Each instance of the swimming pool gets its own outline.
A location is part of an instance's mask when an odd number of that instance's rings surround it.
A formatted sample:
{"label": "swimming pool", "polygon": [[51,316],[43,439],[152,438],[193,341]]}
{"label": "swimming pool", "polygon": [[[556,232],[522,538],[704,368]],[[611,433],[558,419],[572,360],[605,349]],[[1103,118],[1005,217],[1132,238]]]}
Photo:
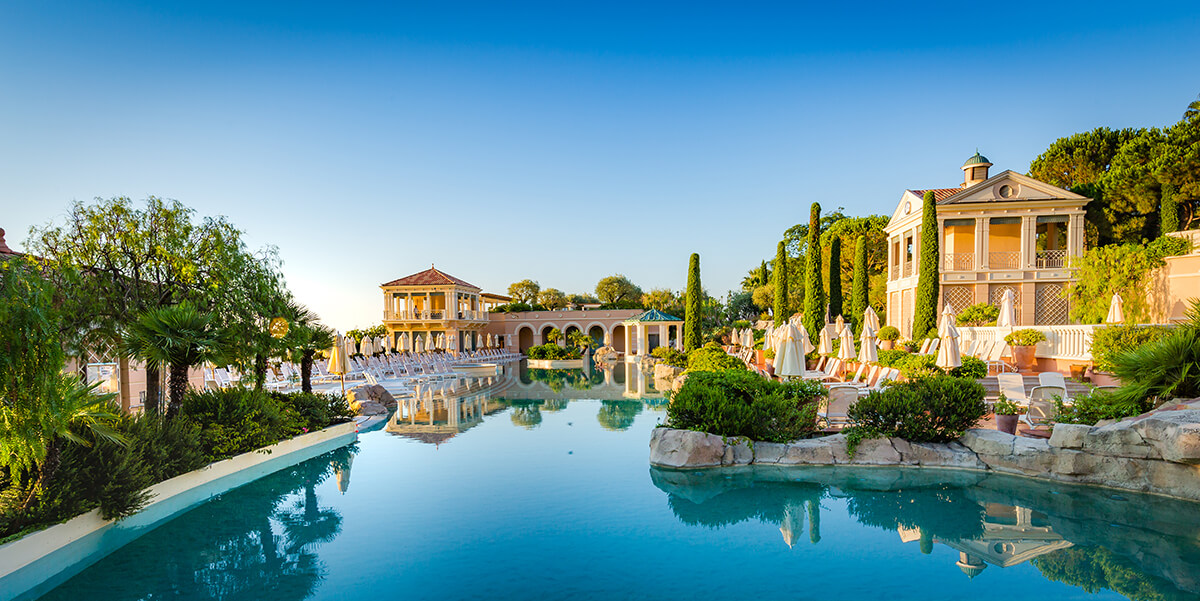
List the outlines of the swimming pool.
{"label": "swimming pool", "polygon": [[[1137,599],[1192,599],[1200,592],[1200,506],[1154,497],[951,471],[879,469],[752,469],[679,472],[650,469],[647,463],[649,431],[666,416],[659,400],[579,400],[526,398],[486,403],[479,419],[455,435],[428,439],[381,430],[362,434],[358,443],[258,480],[181,515],[96,563],[42,597],[47,600],[252,599],[260,601],[358,599],[662,599],[666,598],[837,599],[1120,599],[1113,587]],[[566,387],[540,396],[589,396],[593,389]],[[537,391],[525,388],[504,394],[529,397]]]}

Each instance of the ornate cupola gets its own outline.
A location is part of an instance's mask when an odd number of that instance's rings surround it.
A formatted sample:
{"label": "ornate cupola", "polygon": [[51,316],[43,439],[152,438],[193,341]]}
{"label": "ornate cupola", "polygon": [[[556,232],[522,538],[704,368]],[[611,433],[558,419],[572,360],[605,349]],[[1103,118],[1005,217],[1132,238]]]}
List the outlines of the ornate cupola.
{"label": "ornate cupola", "polygon": [[977,151],[974,156],[970,157],[961,168],[964,172],[964,182],[961,187],[966,188],[984,181],[988,179],[988,170],[993,165],[987,158],[983,156]]}

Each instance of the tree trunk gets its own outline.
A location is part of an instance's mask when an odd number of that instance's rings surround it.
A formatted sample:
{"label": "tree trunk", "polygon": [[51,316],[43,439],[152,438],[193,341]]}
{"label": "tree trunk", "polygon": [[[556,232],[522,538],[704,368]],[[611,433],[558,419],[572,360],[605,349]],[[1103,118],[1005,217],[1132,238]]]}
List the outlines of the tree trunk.
{"label": "tree trunk", "polygon": [[302,392],[307,393],[312,393],[311,375],[313,364],[313,357],[316,351],[304,350],[301,361],[301,384]]}
{"label": "tree trunk", "polygon": [[265,354],[260,353],[255,355],[254,374],[254,386],[256,390],[263,390],[265,383],[265,379],[267,367],[267,358]]}
{"label": "tree trunk", "polygon": [[167,413],[168,417],[173,417],[178,414],[182,407],[182,401],[188,385],[188,366],[185,364],[174,364],[170,366],[169,377],[169,404]]}
{"label": "tree trunk", "polygon": [[119,392],[121,408],[124,413],[128,413],[131,407],[130,390],[130,386],[129,382],[130,376],[129,358],[122,357],[118,359],[119,381]]}
{"label": "tree trunk", "polygon": [[146,390],[144,408],[144,412],[156,414],[160,412],[161,387],[161,374],[160,369],[156,366],[148,364],[145,369],[146,379]]}

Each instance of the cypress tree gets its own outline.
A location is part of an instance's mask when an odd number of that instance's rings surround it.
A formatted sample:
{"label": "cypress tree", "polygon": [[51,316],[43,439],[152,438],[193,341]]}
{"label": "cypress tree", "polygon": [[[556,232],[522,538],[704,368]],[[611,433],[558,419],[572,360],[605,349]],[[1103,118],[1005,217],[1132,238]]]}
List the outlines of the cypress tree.
{"label": "cypress tree", "polygon": [[685,352],[689,352],[701,346],[700,326],[702,306],[702,293],[700,277],[700,258],[697,253],[693,253],[690,258],[685,299],[685,319],[683,341]]}
{"label": "cypress tree", "polygon": [[933,191],[926,191],[924,195],[920,254],[919,265],[920,270],[916,295],[912,331],[912,339],[917,340],[923,339],[929,332],[937,328],[938,301],[940,286],[939,279],[939,230],[936,215],[935,197]]}
{"label": "cypress tree", "polygon": [[828,301],[830,318],[834,318],[838,315],[844,315],[841,273],[841,242],[840,237],[834,236],[831,241],[829,257],[828,276]]}
{"label": "cypress tree", "polygon": [[1167,184],[1162,186],[1161,197],[1161,205],[1160,209],[1161,215],[1161,234],[1179,231],[1180,227],[1178,198],[1173,185]]}
{"label": "cypress tree", "polygon": [[814,342],[819,338],[819,329],[825,325],[825,297],[821,271],[822,255],[820,244],[820,214],[821,208],[819,203],[812,203],[810,215],[810,224],[808,233],[807,254],[805,270],[805,282],[804,315],[802,321],[810,336]]}
{"label": "cypress tree", "polygon": [[773,274],[774,286],[774,305],[773,309],[775,325],[781,325],[790,314],[788,303],[788,282],[786,245],[784,241],[780,241],[777,246],[777,252]]}
{"label": "cypress tree", "polygon": [[855,244],[854,267],[851,297],[851,319],[855,326],[856,335],[861,332],[863,317],[869,303],[869,288],[867,268],[866,236],[859,236]]}

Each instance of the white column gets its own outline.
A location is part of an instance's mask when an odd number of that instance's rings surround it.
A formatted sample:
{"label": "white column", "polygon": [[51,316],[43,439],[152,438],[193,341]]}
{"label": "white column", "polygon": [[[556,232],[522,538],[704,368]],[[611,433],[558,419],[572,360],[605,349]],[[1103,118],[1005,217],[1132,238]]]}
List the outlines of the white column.
{"label": "white column", "polygon": [[638,354],[642,355],[647,353],[647,328],[639,323],[637,327],[638,349]]}
{"label": "white column", "polygon": [[974,245],[973,253],[974,251],[973,270],[979,270],[983,265],[984,241],[986,234],[983,225],[986,219],[981,216],[975,216]]}
{"label": "white column", "polygon": [[985,269],[990,268],[990,239],[990,227],[989,218],[985,216],[979,216],[980,223],[979,227],[981,232],[980,239],[980,268]]}
{"label": "white column", "polygon": [[669,346],[668,325],[663,324],[659,326],[660,340],[660,346]]}
{"label": "white column", "polygon": [[632,339],[631,332],[632,324],[624,324],[624,351],[627,356],[631,356],[634,354],[634,350],[632,346]]}
{"label": "white column", "polygon": [[1021,250],[1020,265],[1022,269],[1027,269],[1034,266],[1036,254],[1035,247],[1036,217],[1029,215],[1022,216],[1020,235],[1021,243],[1020,248]]}

